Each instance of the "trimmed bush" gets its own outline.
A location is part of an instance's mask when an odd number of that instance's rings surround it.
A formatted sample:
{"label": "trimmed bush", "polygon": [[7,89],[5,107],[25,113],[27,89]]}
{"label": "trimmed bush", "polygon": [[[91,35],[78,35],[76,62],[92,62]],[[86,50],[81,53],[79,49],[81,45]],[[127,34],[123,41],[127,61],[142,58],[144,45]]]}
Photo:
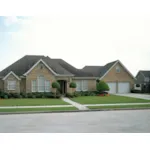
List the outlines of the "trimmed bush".
{"label": "trimmed bush", "polygon": [[109,91],[109,87],[107,83],[103,81],[101,81],[97,83],[96,86],[97,91],[101,92],[108,91]]}
{"label": "trimmed bush", "polygon": [[59,89],[60,89],[60,85],[59,82],[53,82],[52,84],[52,88]]}
{"label": "trimmed bush", "polygon": [[69,85],[70,88],[76,88],[76,83],[75,82],[71,82]]}
{"label": "trimmed bush", "polygon": [[4,99],[8,99],[8,95],[4,95]]}

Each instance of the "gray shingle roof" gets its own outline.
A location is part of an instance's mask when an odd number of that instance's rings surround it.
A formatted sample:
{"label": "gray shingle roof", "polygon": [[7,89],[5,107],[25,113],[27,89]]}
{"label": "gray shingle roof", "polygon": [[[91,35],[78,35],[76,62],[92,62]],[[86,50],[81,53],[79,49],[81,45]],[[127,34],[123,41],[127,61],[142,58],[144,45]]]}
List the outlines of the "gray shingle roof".
{"label": "gray shingle roof", "polygon": [[86,72],[89,72],[93,74],[93,76],[97,77],[101,77],[115,64],[118,60],[111,62],[107,64],[104,66],[86,66],[82,69]]}
{"label": "gray shingle roof", "polygon": [[41,59],[55,72],[58,74],[63,75],[72,75],[80,77],[90,77],[94,76],[90,73],[85,73],[83,70],[77,69],[66,62],[64,60],[60,59],[52,59],[49,57],[48,56],[46,57],[42,55],[43,56],[30,55],[26,55],[17,61],[6,68],[0,72],[0,76],[5,76],[11,71],[13,71],[16,75],[21,76],[25,73],[34,65]]}
{"label": "gray shingle roof", "polygon": [[42,55],[41,56],[31,55],[26,55],[17,61],[6,68],[0,72],[0,76],[5,76],[11,71],[13,71],[16,75],[21,76],[24,74],[33,66],[41,59],[55,72],[58,74],[63,75],[72,75],[76,77],[101,77],[113,66],[116,61],[109,63],[104,66],[86,66],[82,69],[78,69],[74,67],[68,63],[61,59],[52,59],[49,57],[48,56],[46,57]]}
{"label": "gray shingle roof", "polygon": [[140,72],[146,77],[150,77],[150,71],[142,70],[140,71],[138,72]]}

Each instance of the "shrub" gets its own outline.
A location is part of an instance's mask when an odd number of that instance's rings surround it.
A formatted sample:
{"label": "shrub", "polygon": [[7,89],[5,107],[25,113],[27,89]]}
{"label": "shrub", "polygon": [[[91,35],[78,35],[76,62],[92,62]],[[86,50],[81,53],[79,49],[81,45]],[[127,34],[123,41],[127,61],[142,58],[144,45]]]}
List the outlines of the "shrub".
{"label": "shrub", "polygon": [[8,99],[8,95],[4,95],[4,99]]}
{"label": "shrub", "polygon": [[75,97],[74,96],[74,94],[70,93],[66,93],[66,97],[71,98]]}
{"label": "shrub", "polygon": [[103,81],[100,81],[100,82],[96,84],[96,87],[97,91],[101,92],[108,91],[109,91],[109,87],[108,84]]}
{"label": "shrub", "polygon": [[52,88],[59,89],[60,89],[60,85],[59,82],[53,82],[52,84]]}
{"label": "shrub", "polygon": [[56,98],[60,98],[61,96],[60,92],[59,94],[58,92],[56,95]]}
{"label": "shrub", "polygon": [[47,93],[45,93],[45,97],[48,98],[54,98],[55,96],[55,94],[51,92]]}
{"label": "shrub", "polygon": [[19,95],[19,98],[22,99],[24,97],[21,95]]}
{"label": "shrub", "polygon": [[76,97],[80,96],[80,93],[78,92],[74,92],[74,97]]}
{"label": "shrub", "polygon": [[25,93],[20,93],[20,96],[22,96],[22,98],[28,98],[28,95]]}
{"label": "shrub", "polygon": [[27,98],[32,98],[32,93],[27,93]]}
{"label": "shrub", "polygon": [[7,94],[9,98],[20,98],[20,94],[18,93],[9,93]]}
{"label": "shrub", "polygon": [[75,82],[71,82],[69,85],[70,88],[76,88],[76,83]]}

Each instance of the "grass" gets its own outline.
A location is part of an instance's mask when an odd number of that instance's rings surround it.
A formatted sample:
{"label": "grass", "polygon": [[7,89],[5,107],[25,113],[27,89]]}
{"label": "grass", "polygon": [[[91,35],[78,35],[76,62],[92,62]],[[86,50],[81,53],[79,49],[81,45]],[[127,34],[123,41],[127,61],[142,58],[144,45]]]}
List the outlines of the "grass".
{"label": "grass", "polygon": [[73,110],[77,110],[77,108],[75,107],[63,107],[59,108],[61,107],[57,107],[55,108],[21,108],[7,109],[0,109],[0,112],[30,112],[37,111],[38,112],[39,111],[41,112],[44,111],[42,112],[47,111],[66,111]]}
{"label": "grass", "polygon": [[135,105],[137,104],[133,105],[126,105],[120,106],[122,105],[118,106],[88,106],[89,109],[114,109],[127,108],[138,108],[136,109],[141,108],[150,108],[150,104],[140,105]]}
{"label": "grass", "polygon": [[109,96],[103,96],[105,97],[97,96],[84,96],[73,98],[72,99],[73,101],[83,104],[106,104],[121,103],[143,103],[147,102],[146,103],[150,102],[150,101],[141,99],[134,98],[128,97],[119,96],[111,95]]}
{"label": "grass", "polygon": [[69,104],[65,102],[60,99],[0,99],[0,106],[33,106],[48,105],[67,105]]}

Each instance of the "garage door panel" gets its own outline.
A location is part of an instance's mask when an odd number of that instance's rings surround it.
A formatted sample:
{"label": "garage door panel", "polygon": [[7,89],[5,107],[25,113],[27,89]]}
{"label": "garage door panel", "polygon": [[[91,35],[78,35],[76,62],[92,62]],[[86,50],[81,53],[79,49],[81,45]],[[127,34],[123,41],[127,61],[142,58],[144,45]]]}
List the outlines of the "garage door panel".
{"label": "garage door panel", "polygon": [[109,87],[110,88],[109,93],[114,94],[112,93],[116,93],[116,89],[117,85],[116,82],[107,82],[107,83]]}
{"label": "garage door panel", "polygon": [[128,82],[119,82],[118,85],[118,93],[130,93],[130,83]]}

